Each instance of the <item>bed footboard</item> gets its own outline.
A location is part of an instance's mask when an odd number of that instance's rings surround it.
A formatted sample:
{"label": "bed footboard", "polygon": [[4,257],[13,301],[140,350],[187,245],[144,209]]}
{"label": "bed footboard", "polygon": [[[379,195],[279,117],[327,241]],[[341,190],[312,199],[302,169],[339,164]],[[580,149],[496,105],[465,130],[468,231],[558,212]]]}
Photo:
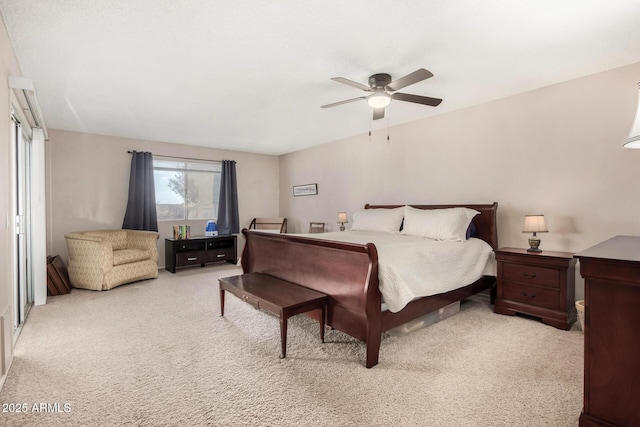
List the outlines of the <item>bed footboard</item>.
{"label": "bed footboard", "polygon": [[367,355],[366,366],[371,367],[377,364],[382,332],[381,311],[381,296],[378,284],[378,261],[377,250],[373,244],[362,245],[322,240],[282,234],[271,234],[245,230],[242,231],[246,241],[241,260],[244,273],[260,272],[316,290],[329,296],[326,319],[326,324],[365,342],[367,346]]}

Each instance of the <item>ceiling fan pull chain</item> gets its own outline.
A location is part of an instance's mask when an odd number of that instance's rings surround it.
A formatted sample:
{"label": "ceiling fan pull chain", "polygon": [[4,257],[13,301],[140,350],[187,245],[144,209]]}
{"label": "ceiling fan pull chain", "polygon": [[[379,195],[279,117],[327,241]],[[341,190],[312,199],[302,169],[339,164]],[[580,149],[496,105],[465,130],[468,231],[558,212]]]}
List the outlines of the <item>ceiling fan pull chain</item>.
{"label": "ceiling fan pull chain", "polygon": [[389,134],[389,115],[390,115],[388,111],[387,112],[387,141],[391,140],[390,139]]}

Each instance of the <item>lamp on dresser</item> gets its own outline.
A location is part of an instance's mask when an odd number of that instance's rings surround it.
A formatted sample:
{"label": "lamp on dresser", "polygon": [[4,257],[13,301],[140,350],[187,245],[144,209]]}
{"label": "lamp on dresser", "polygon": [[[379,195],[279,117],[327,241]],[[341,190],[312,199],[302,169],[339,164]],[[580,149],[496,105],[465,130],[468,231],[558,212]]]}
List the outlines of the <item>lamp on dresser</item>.
{"label": "lamp on dresser", "polygon": [[527,249],[528,252],[543,252],[539,249],[540,241],[541,241],[539,237],[537,237],[536,233],[543,232],[548,232],[548,230],[545,221],[544,215],[540,214],[534,215],[525,215],[525,220],[522,232],[525,233],[533,233],[532,237],[527,240],[531,248]]}
{"label": "lamp on dresser", "polygon": [[[636,109],[636,112],[633,126],[632,127],[629,136],[625,142],[624,147],[634,149],[640,149],[640,95],[639,93],[638,99],[638,105]],[[639,92],[640,92],[640,83],[638,83],[638,88]]]}
{"label": "lamp on dresser", "polygon": [[340,231],[344,231],[345,229],[344,223],[348,223],[347,217],[347,213],[345,212],[339,212],[338,217],[338,221],[336,222],[340,224]]}

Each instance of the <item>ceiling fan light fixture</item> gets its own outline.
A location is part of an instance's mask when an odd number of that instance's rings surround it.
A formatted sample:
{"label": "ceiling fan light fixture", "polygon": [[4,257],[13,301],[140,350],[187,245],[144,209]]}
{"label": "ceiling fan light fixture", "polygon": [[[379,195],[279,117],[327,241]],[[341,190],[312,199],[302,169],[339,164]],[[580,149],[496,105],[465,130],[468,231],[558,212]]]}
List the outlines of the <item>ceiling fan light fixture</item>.
{"label": "ceiling fan light fixture", "polygon": [[384,108],[388,106],[391,102],[391,96],[381,89],[377,89],[375,92],[367,97],[367,103],[373,108]]}
{"label": "ceiling fan light fixture", "polygon": [[384,73],[379,73],[371,75],[368,80],[369,86],[341,77],[333,77],[331,80],[359,89],[369,93],[369,95],[337,102],[321,106],[321,108],[329,108],[364,99],[366,99],[368,104],[373,110],[373,120],[384,118],[385,112],[385,108],[394,100],[435,107],[441,103],[442,99],[397,92],[398,90],[408,86],[427,79],[434,76],[431,72],[425,69],[421,68],[392,82],[391,74]]}

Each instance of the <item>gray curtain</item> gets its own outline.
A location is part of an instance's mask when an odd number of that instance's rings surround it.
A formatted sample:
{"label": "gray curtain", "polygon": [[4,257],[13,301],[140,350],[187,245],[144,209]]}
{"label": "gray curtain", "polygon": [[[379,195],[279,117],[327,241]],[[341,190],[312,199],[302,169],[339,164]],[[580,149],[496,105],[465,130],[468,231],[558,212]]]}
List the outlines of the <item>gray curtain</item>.
{"label": "gray curtain", "polygon": [[221,172],[220,194],[218,208],[217,226],[219,234],[224,235],[235,234],[239,233],[239,224],[238,203],[236,173],[236,166],[235,161],[227,160],[223,160]]}
{"label": "gray curtain", "polygon": [[153,163],[152,153],[148,152],[139,152],[133,151],[132,154],[128,200],[126,211],[122,228],[138,230],[158,231],[155,194]]}

